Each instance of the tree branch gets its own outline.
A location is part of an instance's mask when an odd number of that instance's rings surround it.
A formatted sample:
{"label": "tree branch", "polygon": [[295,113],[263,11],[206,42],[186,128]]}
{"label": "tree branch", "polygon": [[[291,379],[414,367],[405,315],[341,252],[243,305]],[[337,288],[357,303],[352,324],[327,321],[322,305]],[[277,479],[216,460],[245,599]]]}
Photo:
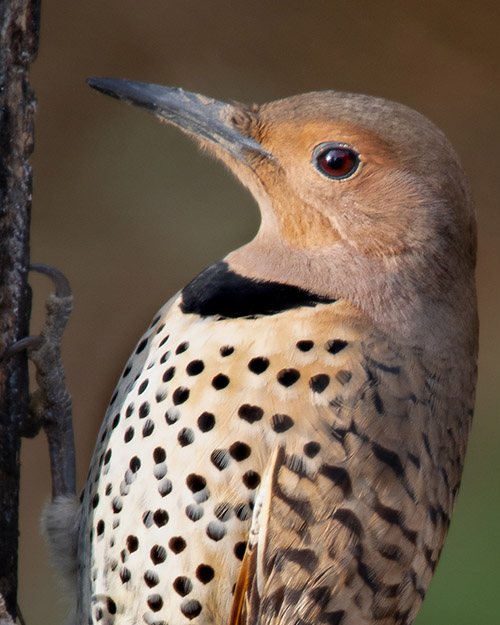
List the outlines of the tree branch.
{"label": "tree branch", "polygon": [[[36,104],[29,80],[29,68],[37,53],[39,26],[40,0],[1,0],[0,5],[0,355],[15,341],[28,335],[30,307],[30,292],[27,280],[29,261],[29,231],[32,188],[32,171],[27,162],[33,148],[33,120]],[[0,508],[1,512],[0,539],[0,595],[2,599],[2,621],[7,613],[15,620],[16,616],[18,533],[19,473],[20,436],[29,419],[27,358],[25,353],[19,353],[0,363]]]}

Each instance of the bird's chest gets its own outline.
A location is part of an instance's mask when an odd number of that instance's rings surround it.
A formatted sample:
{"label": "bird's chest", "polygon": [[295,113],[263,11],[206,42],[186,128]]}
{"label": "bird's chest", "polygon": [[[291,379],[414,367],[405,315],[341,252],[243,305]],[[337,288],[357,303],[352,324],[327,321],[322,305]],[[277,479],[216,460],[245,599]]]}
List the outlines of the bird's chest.
{"label": "bird's chest", "polygon": [[131,596],[137,615],[146,622],[211,622],[212,610],[230,609],[231,595],[244,552],[254,503],[268,461],[275,447],[285,445],[289,456],[313,473],[319,466],[325,450],[324,439],[331,420],[332,404],[344,402],[354,377],[365,374],[359,364],[357,337],[353,329],[339,321],[331,322],[334,304],[292,310],[276,315],[238,319],[201,318],[195,315],[185,315],[174,305],[165,318],[159,318],[143,338],[122,377],[101,432],[101,443],[96,452],[86,497],[90,511],[88,522],[91,586],[89,600],[100,610],[109,611],[103,598],[110,597],[114,623],[121,612],[130,616]]}

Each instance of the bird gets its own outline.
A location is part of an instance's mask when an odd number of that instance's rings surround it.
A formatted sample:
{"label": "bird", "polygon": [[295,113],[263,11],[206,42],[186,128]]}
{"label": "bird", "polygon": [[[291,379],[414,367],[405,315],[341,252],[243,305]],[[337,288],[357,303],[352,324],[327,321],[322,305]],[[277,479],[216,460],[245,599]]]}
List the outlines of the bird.
{"label": "bird", "polygon": [[58,498],[47,509],[45,524],[60,570],[75,574],[76,625],[411,625],[428,588],[444,544],[459,487],[474,405],[478,329],[474,275],[476,256],[476,219],[469,187],[459,158],[442,132],[423,115],[403,105],[377,97],[334,91],[317,91],[258,105],[226,103],[180,89],[113,78],[92,78],[87,82],[97,91],[145,109],[189,135],[205,151],[223,163],[252,194],[260,208],[261,222],[255,238],[200,273],[158,311],[124,368],[101,427],[87,481],[80,499]]}

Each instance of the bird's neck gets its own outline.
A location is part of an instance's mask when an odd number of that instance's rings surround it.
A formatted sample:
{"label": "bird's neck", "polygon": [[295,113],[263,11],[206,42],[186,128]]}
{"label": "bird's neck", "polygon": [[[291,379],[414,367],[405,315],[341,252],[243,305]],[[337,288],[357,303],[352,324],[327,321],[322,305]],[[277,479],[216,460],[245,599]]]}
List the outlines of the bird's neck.
{"label": "bird's neck", "polygon": [[[284,244],[281,240],[260,231],[253,241],[231,253],[225,259],[231,270],[245,277],[263,281],[284,283],[303,289],[318,296],[335,300],[343,299],[352,304],[382,332],[394,338],[400,343],[432,351],[456,353],[457,349],[469,351],[476,348],[469,345],[457,346],[457,337],[461,324],[477,324],[473,293],[465,286],[449,281],[445,291],[428,282],[433,273],[425,270],[424,262],[410,256],[387,259],[367,258],[348,245],[340,242],[326,249],[308,250],[294,249]],[[460,298],[464,305],[458,309],[453,303],[454,298]],[[411,265],[402,271],[402,264]],[[401,284],[402,276],[406,276],[405,283]]]}

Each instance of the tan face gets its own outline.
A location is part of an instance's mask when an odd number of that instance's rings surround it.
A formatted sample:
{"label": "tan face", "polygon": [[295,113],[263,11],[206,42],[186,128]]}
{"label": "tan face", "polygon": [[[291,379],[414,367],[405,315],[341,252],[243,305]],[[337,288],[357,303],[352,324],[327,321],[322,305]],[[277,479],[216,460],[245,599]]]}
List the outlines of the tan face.
{"label": "tan face", "polygon": [[[328,246],[340,240],[352,245],[365,255],[389,256],[403,252],[409,247],[422,244],[432,235],[433,221],[428,208],[436,203],[423,179],[398,157],[398,147],[383,139],[374,131],[347,123],[316,120],[299,126],[295,120],[262,127],[260,141],[276,158],[274,173],[271,165],[265,163],[256,170],[261,179],[272,178],[273,184],[267,185],[274,211],[280,225],[281,234],[291,247],[319,248]],[[357,156],[359,163],[350,174],[337,177],[324,169],[324,150],[336,145],[349,146]]]}

